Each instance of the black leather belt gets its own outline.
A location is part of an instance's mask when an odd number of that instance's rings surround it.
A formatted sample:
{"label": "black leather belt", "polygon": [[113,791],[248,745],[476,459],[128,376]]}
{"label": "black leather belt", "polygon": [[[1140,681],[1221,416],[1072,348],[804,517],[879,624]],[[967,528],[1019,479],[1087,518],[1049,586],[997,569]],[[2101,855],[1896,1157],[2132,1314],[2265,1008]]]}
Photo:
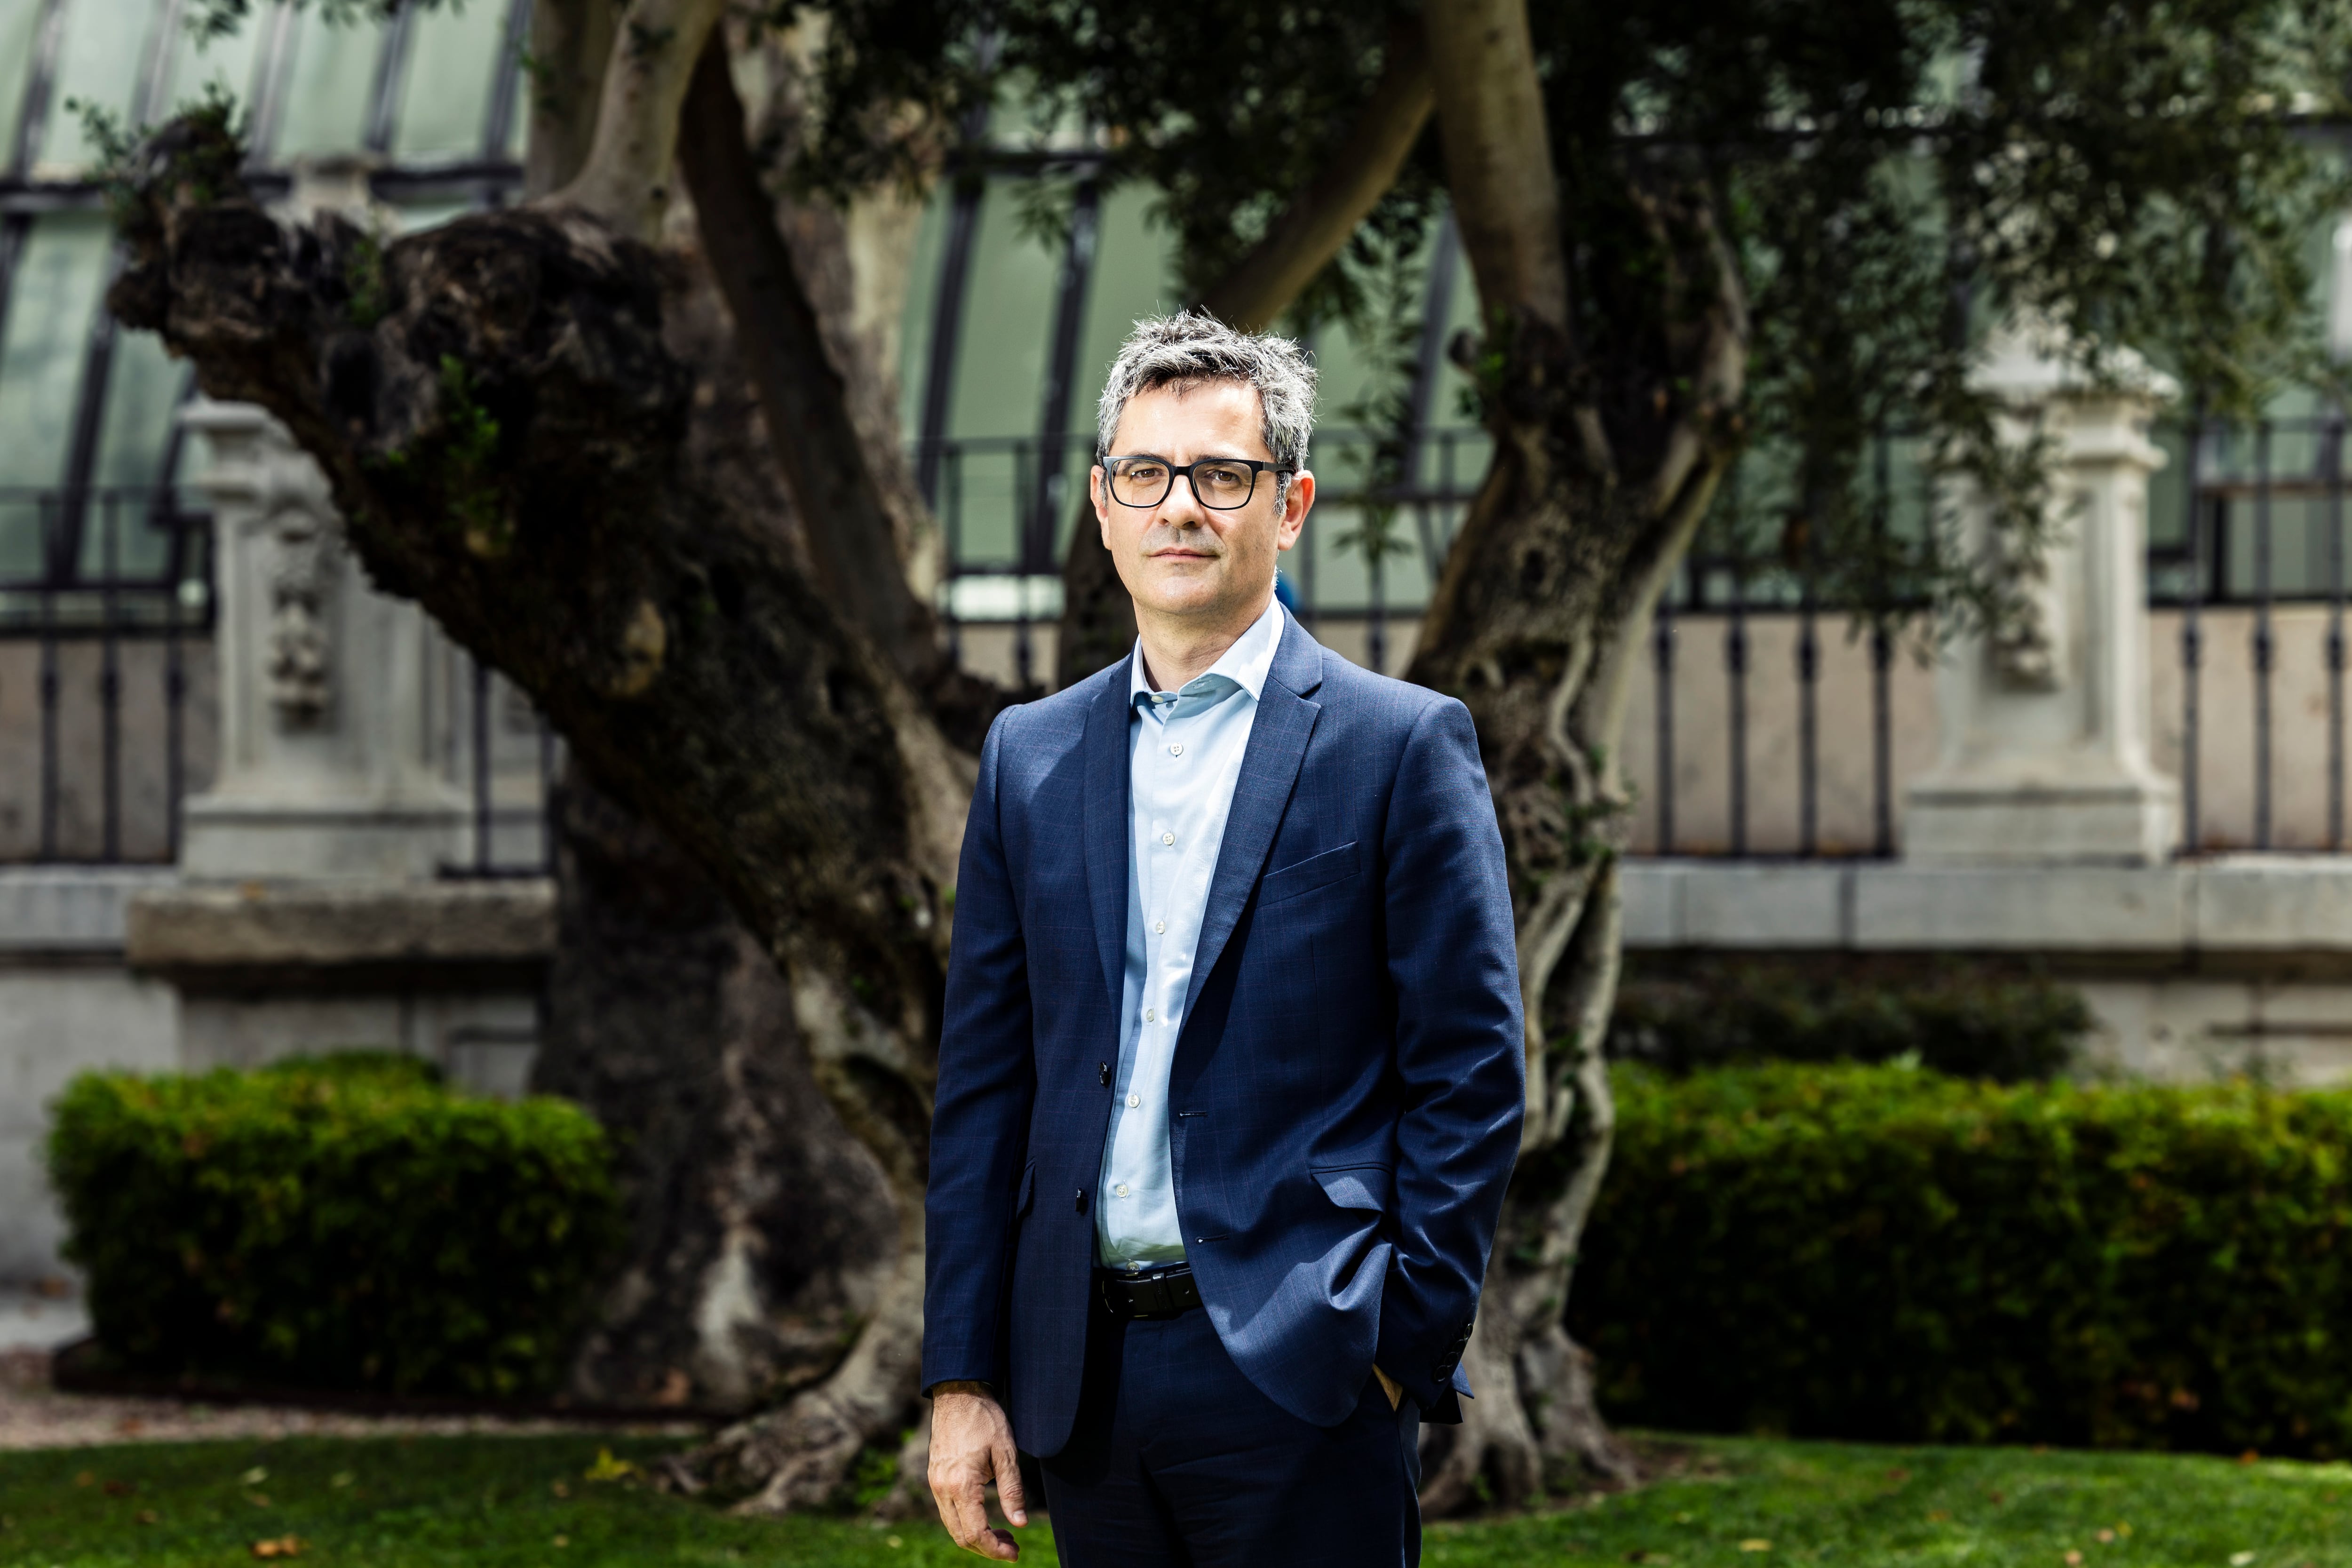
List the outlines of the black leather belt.
{"label": "black leather belt", "polygon": [[1097,1268],[1095,1272],[1097,1300],[1107,1312],[1117,1318],[1148,1320],[1173,1317],[1202,1304],[1190,1265],[1180,1264],[1147,1271],[1127,1271]]}

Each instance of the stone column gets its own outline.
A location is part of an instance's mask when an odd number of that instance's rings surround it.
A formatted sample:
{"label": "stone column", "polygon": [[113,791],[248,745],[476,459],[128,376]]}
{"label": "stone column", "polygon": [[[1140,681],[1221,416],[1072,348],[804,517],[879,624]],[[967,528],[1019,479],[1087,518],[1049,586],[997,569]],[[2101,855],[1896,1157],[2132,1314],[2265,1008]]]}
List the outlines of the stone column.
{"label": "stone column", "polygon": [[415,605],[376,594],[346,548],[323,474],[261,408],[203,400],[184,416],[209,445],[211,461],[198,481],[215,510],[221,760],[215,784],[185,803],[182,873],[195,880],[426,880],[465,851],[468,803],[449,777],[447,645]]}
{"label": "stone column", "polygon": [[[2038,430],[2053,441],[2050,542],[2039,557],[2021,553],[2005,565],[2026,612],[1997,637],[1966,637],[1948,649],[1937,675],[1942,747],[1938,764],[1907,788],[1904,858],[1921,864],[2151,864],[2168,857],[2177,842],[2178,785],[2151,764],[2145,561],[2147,479],[2166,459],[2147,437],[2147,423],[2174,391],[2168,379],[2135,363],[2116,382],[2095,382],[2021,330],[2000,335],[1976,380],[2005,405],[2004,436],[2022,442]],[[1967,537],[1979,549],[1997,550],[1981,496],[1958,496]]]}

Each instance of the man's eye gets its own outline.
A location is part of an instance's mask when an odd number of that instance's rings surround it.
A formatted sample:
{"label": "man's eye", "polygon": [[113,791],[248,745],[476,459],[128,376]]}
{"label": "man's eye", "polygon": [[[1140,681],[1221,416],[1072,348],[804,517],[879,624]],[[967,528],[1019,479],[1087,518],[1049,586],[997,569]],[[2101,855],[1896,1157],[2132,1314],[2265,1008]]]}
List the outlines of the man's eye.
{"label": "man's eye", "polygon": [[1120,477],[1132,481],[1156,482],[1163,477],[1164,469],[1158,464],[1136,463],[1123,466],[1119,471]]}
{"label": "man's eye", "polygon": [[1211,465],[1196,469],[1196,474],[1207,483],[1221,489],[1238,489],[1247,483],[1248,470],[1236,467],[1219,465]]}

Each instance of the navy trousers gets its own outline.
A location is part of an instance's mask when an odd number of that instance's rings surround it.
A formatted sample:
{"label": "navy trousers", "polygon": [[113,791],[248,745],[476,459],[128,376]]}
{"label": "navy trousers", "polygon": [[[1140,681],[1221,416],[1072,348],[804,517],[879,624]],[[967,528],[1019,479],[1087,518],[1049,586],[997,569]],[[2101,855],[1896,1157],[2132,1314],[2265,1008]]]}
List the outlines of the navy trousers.
{"label": "navy trousers", "polygon": [[1421,1553],[1417,1409],[1409,1395],[1392,1410],[1376,1379],[1369,1378],[1355,1412],[1337,1427],[1316,1427],[1284,1410],[1262,1394],[1226,1354],[1204,1310],[1168,1320],[1123,1321],[1099,1310],[1092,1313],[1080,1406],[1072,1436],[1060,1454],[1043,1462],[1049,1518],[1062,1562],[1070,1568],[1375,1568],[1385,1563],[1417,1568]]}

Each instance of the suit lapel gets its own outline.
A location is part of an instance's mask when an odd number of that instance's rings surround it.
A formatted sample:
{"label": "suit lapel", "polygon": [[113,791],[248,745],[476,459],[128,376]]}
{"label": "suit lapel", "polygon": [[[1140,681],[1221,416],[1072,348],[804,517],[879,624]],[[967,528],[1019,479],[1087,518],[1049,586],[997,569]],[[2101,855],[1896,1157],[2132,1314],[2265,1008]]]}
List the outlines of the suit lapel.
{"label": "suit lapel", "polygon": [[1211,886],[1191,973],[1184,1016],[1188,1028],[1202,985],[1218,961],[1257,881],[1285,812],[1320,708],[1306,695],[1319,687],[1322,649],[1303,628],[1286,616],[1282,639],[1265,681],[1240,769]]}
{"label": "suit lapel", "polygon": [[1096,934],[1113,1019],[1119,1018],[1123,1005],[1130,847],[1130,750],[1128,665],[1123,661],[1108,672],[1103,688],[1090,707],[1084,739],[1086,777],[1083,837],[1091,922]]}

